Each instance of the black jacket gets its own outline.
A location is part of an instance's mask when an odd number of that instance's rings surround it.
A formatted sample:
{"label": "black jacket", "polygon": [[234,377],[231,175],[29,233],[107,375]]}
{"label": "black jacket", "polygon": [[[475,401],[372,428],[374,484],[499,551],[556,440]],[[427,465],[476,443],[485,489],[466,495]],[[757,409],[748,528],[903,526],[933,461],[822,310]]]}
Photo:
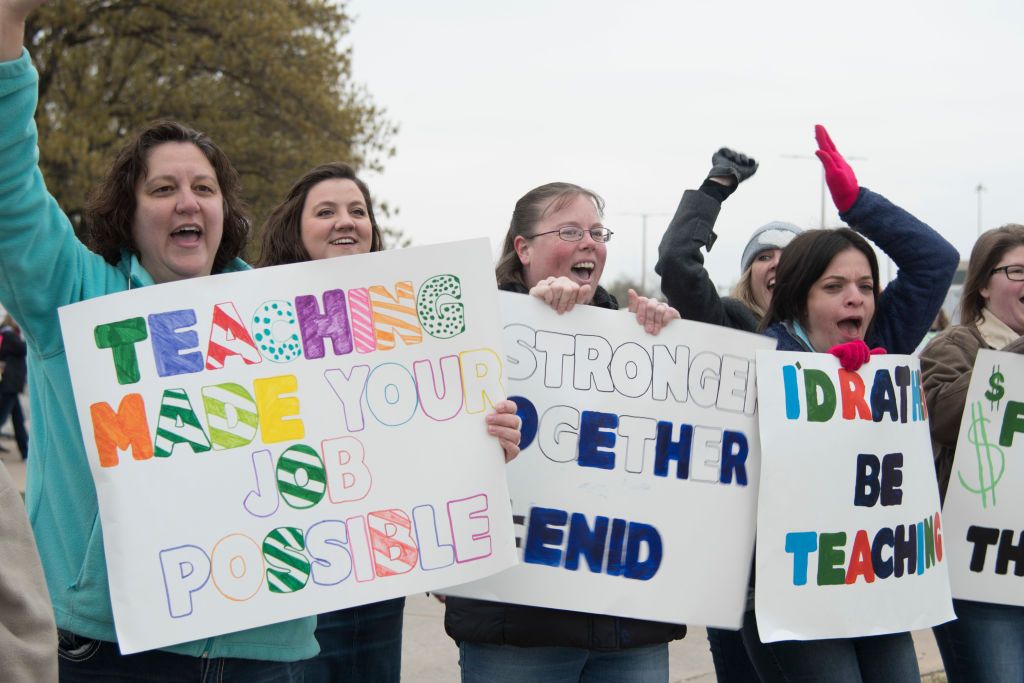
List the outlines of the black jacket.
{"label": "black jacket", "polygon": [[698,190],[686,190],[659,246],[659,258],[654,270],[662,277],[662,290],[671,306],[677,309],[684,319],[751,332],[757,331],[758,320],[742,301],[729,297],[720,297],[715,286],[705,268],[702,249],[710,250],[715,240],[714,225],[721,208],[720,201]]}
{"label": "black jacket", "polygon": [[[686,625],[650,621],[464,598],[450,597],[446,599],[445,630],[457,643],[468,642],[525,647],[537,646],[574,647],[597,650],[617,650],[664,643],[684,637],[686,633]],[[591,305],[614,310],[618,309],[617,299],[598,286]],[[504,291],[527,293],[527,288],[519,283],[498,285]]]}
{"label": "black jacket", "polygon": [[14,328],[6,326],[0,329],[0,359],[5,365],[0,382],[0,393],[20,393],[24,388],[27,376],[26,357],[26,344]]}

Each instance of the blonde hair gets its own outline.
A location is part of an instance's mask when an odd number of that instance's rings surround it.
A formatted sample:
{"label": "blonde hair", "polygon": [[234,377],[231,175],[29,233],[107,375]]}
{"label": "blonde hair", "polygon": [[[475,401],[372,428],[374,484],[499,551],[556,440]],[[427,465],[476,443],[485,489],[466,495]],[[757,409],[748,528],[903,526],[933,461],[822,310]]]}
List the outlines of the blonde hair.
{"label": "blonde hair", "polygon": [[730,295],[744,304],[754,315],[759,321],[764,318],[767,311],[765,308],[758,304],[754,295],[752,280],[752,270],[749,266],[743,273],[738,281],[731,290]]}

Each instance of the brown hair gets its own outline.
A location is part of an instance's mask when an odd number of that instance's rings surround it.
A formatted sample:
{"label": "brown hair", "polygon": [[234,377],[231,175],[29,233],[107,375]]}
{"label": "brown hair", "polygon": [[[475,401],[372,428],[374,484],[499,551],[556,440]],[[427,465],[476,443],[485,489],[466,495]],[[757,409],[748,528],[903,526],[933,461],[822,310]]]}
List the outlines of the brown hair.
{"label": "brown hair", "polygon": [[985,301],[980,292],[987,284],[993,274],[992,270],[1007,252],[1018,246],[1024,246],[1024,225],[1016,224],[1008,224],[989,230],[978,237],[971,252],[965,281],[959,306],[961,324],[975,324],[980,320]]}
{"label": "brown hair", "polygon": [[[869,241],[849,228],[807,230],[795,237],[783,251],[776,272],[776,283],[768,310],[759,327],[762,331],[774,322],[796,320],[806,328],[807,322],[807,304],[811,288],[838,254],[849,249],[860,251],[867,258],[873,281],[873,294],[876,304],[880,295],[879,272],[877,259]],[[869,321],[867,330],[870,332],[873,321]]]}
{"label": "brown hair", "polygon": [[353,181],[363,195],[372,229],[370,252],[383,251],[382,234],[375,217],[370,193],[366,184],[356,176],[355,170],[347,164],[340,162],[330,162],[316,167],[305,173],[291,188],[283,201],[274,208],[262,227],[261,248],[257,266],[261,267],[309,261],[311,257],[302,242],[301,227],[302,211],[309,192],[321,182],[331,179],[345,179]]}
{"label": "brown hair", "polygon": [[578,196],[585,196],[594,202],[599,216],[603,216],[604,200],[594,192],[574,184],[562,182],[554,182],[537,187],[531,190],[518,200],[515,206],[499,260],[495,272],[498,285],[517,284],[526,286],[523,276],[523,267],[515,248],[515,240],[517,236],[527,236],[548,212],[562,209]]}
{"label": "brown hair", "polygon": [[165,143],[191,143],[201,151],[214,169],[224,202],[223,232],[211,272],[220,272],[228,263],[241,254],[248,240],[251,226],[246,207],[240,196],[240,183],[238,174],[225,153],[205,134],[173,121],[160,121],[149,125],[121,148],[104,177],[94,188],[84,207],[87,246],[113,265],[121,259],[121,251],[127,248],[138,256],[138,251],[132,239],[131,230],[137,207],[135,192],[138,181],[146,176],[149,153],[156,147]]}

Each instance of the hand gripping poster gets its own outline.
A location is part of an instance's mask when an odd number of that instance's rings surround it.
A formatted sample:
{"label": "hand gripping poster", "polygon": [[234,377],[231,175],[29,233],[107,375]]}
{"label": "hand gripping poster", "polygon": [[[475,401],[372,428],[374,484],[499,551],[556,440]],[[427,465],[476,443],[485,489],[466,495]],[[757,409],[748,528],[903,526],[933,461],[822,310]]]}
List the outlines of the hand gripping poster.
{"label": "hand gripping poster", "polygon": [[875,356],[856,373],[841,369],[837,359],[829,354],[758,352],[757,357],[761,440],[763,457],[758,506],[755,601],[757,622],[762,642],[867,636],[925,628],[953,619],[944,539],[947,535],[940,510],[918,360],[906,355]]}
{"label": "hand gripping poster", "polygon": [[966,398],[956,451],[943,509],[953,595],[957,598],[1024,607],[1024,356],[982,349],[978,354]]}
{"label": "hand gripping poster", "polygon": [[221,275],[134,290],[68,306],[59,311],[83,437],[97,491],[116,630],[122,652],[130,653],[417,592],[487,576],[514,563],[515,552],[502,449],[486,432],[484,416],[506,393],[494,280],[486,239]]}
{"label": "hand gripping poster", "polygon": [[540,301],[520,294],[500,293],[509,390],[523,420],[521,454],[508,468],[520,565],[488,579],[450,589],[451,595],[669,622],[709,624],[737,629],[742,620],[752,555],[753,530],[760,456],[756,428],[755,349],[774,348],[774,339],[677,319],[654,336],[645,333],[631,313],[579,306],[561,317]]}

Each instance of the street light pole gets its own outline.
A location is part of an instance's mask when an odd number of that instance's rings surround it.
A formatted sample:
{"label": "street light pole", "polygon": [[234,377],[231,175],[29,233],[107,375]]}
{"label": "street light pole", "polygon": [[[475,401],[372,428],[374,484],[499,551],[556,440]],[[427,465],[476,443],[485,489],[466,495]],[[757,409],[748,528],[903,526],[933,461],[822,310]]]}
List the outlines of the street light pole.
{"label": "street light pole", "polygon": [[[820,228],[825,228],[826,209],[827,205],[826,182],[824,167],[821,167],[820,194]],[[782,157],[790,159],[812,159],[821,162],[815,155],[799,154],[783,154]],[[856,160],[866,160],[866,157],[852,156],[844,156],[847,161]]]}
{"label": "street light pole", "polygon": [[649,217],[664,217],[672,215],[667,213],[643,212],[628,212],[616,215],[639,217],[641,218],[641,265],[640,280],[641,294],[646,296],[646,290],[647,268],[646,262],[647,244],[647,226]]}
{"label": "street light pole", "polygon": [[982,219],[982,193],[988,190],[980,183],[976,186],[975,190],[977,194],[977,229],[979,237],[982,233],[982,228],[983,224]]}

